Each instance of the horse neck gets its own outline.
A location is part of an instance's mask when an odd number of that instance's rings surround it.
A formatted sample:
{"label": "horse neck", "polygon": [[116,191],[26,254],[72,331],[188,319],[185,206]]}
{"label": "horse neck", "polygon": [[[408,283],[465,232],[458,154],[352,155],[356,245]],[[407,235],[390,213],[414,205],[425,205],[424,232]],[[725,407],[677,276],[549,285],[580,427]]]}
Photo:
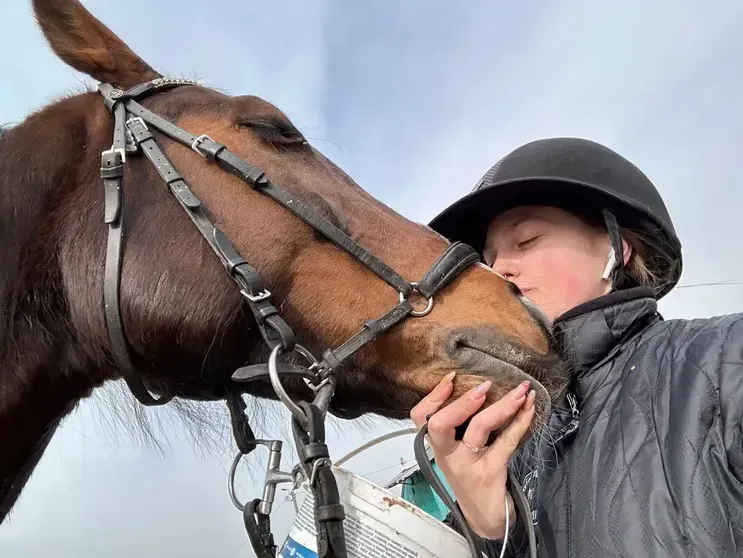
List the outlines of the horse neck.
{"label": "horse neck", "polygon": [[85,360],[75,347],[74,336],[67,323],[65,299],[61,291],[59,271],[55,256],[57,241],[53,226],[53,212],[56,202],[70,186],[87,140],[86,107],[90,107],[90,94],[67,99],[30,116],[21,124],[5,132],[0,143],[0,259],[2,266],[0,277],[0,449],[0,522],[7,515],[42,455],[60,421],[91,388],[84,380],[84,374],[75,374]]}

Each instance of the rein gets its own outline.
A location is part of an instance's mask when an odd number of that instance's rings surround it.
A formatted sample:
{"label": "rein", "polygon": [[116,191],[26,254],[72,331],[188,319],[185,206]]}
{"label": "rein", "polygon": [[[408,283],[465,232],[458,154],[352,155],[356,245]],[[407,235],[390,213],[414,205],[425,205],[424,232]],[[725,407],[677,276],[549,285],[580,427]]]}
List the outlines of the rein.
{"label": "rein", "polygon": [[[105,82],[98,85],[106,109],[114,115],[113,146],[101,153],[101,176],[105,195],[104,218],[108,231],[104,292],[105,317],[113,355],[124,379],[137,399],[146,406],[162,405],[170,401],[174,395],[152,396],[135,368],[124,330],[120,307],[120,283],[123,241],[123,180],[127,155],[144,153],[237,285],[251,310],[264,340],[271,350],[268,363],[243,366],[232,375],[233,382],[245,383],[268,377],[278,397],[290,410],[299,463],[291,474],[279,471],[282,446],[281,441],[256,439],[244,414],[245,403],[239,395],[227,399],[238,451],[230,473],[230,493],[236,506],[243,511],[244,522],[254,551],[259,558],[274,558],[277,549],[270,528],[270,515],[277,483],[293,481],[297,487],[303,478],[308,480],[314,499],[318,554],[322,558],[346,558],[347,553],[343,522],[345,515],[339,496],[325,439],[324,422],[341,366],[360,349],[408,317],[425,317],[432,309],[436,293],[480,258],[474,249],[462,243],[451,243],[419,282],[408,282],[395,271],[301,201],[268,180],[262,170],[241,159],[224,146],[206,135],[193,135],[150,111],[137,102],[148,95],[175,87],[199,84],[188,79],[159,78],[123,91]],[[306,348],[296,343],[294,332],[271,302],[271,294],[261,276],[238,252],[226,236],[211,220],[206,209],[158,146],[153,130],[189,147],[212,163],[243,180],[253,189],[271,198],[319,232],[399,292],[399,303],[379,318],[367,321],[356,334],[335,349],[327,349],[319,362]],[[269,463],[262,497],[243,505],[233,496],[232,479],[239,460],[260,444],[269,448]],[[282,386],[281,377],[300,376],[315,396],[312,402],[292,400]],[[307,360],[308,366],[279,363],[279,354],[298,353]],[[415,310],[408,299],[415,290],[427,300],[424,310]],[[474,556],[480,556],[466,522],[459,522]]]}

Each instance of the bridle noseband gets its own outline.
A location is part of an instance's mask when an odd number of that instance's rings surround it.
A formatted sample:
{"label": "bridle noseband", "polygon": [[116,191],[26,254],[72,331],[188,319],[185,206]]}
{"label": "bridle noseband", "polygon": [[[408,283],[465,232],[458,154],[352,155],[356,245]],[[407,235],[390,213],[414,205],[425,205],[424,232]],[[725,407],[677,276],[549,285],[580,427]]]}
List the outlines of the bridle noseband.
{"label": "bridle noseband", "polygon": [[[347,556],[342,524],[344,516],[324,439],[324,419],[335,388],[337,372],[356,352],[408,317],[423,317],[433,308],[433,295],[480,258],[474,249],[462,243],[451,243],[419,282],[408,282],[395,271],[298,199],[269,181],[262,170],[246,162],[207,135],[193,135],[146,109],[137,101],[154,93],[184,85],[200,85],[190,80],[159,78],[123,91],[105,82],[98,86],[106,107],[114,116],[113,146],[101,154],[101,170],[105,199],[104,219],[109,228],[105,269],[104,299],[105,315],[112,353],[124,379],[135,396],[144,405],[161,405],[171,400],[172,394],[155,398],[148,391],[134,365],[122,322],[120,306],[120,286],[123,240],[123,176],[127,156],[142,152],[152,163],[174,196],[236,283],[252,312],[261,334],[271,353],[268,363],[243,367],[232,376],[234,381],[247,382],[268,376],[279,397],[292,411],[292,424],[301,466],[314,497],[319,557],[340,558]],[[253,189],[271,198],[319,232],[399,292],[399,303],[379,318],[366,322],[355,335],[335,349],[327,349],[319,362],[305,349],[296,343],[294,332],[271,303],[271,295],[260,274],[237,251],[221,230],[212,222],[200,201],[157,144],[153,129],[188,147],[204,158],[243,180]],[[274,555],[276,548],[270,533],[268,517],[276,483],[288,480],[276,473],[271,481],[267,480],[264,498],[243,506],[244,519],[255,551],[260,558]],[[281,442],[256,440],[246,420],[241,420],[242,398],[228,399],[240,457],[261,444],[268,445],[272,456],[280,455]],[[281,385],[281,376],[300,376],[315,394],[313,402],[293,402]],[[278,363],[278,355],[297,351],[311,363],[309,367]],[[426,309],[415,311],[408,298],[415,291],[427,300]],[[271,470],[278,471],[278,462]]]}

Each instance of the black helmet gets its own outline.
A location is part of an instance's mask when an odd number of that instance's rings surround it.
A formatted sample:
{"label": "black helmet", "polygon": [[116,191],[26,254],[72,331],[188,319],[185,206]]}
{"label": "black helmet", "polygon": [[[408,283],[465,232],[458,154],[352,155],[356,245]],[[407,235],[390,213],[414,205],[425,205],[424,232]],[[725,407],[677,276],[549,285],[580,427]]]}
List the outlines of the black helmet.
{"label": "black helmet", "polygon": [[640,232],[649,258],[649,267],[662,278],[656,292],[658,299],[668,293],[678,281],[682,270],[681,245],[666,207],[659,193],[645,174],[629,161],[612,150],[598,143],[578,138],[551,138],[531,142],[514,150],[491,167],[470,193],[447,208],[429,223],[430,227],[449,239],[465,242],[482,252],[489,222],[498,214],[519,205],[547,205],[577,209],[602,211],[615,249],[621,255],[621,245],[615,232],[616,224]]}

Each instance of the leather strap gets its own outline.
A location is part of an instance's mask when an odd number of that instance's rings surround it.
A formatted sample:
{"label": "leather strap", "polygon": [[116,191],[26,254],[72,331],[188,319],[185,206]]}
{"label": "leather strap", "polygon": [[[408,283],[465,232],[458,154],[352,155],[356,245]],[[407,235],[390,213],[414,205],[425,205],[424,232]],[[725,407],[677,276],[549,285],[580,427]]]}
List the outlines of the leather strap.
{"label": "leather strap", "polygon": [[114,140],[111,149],[102,153],[100,172],[104,190],[104,221],[108,226],[107,251],[104,274],[104,312],[112,353],[125,381],[135,397],[145,406],[155,406],[164,404],[172,400],[172,395],[163,395],[158,398],[153,397],[144,385],[141,377],[133,363],[125,333],[120,307],[120,289],[121,267],[123,255],[123,185],[126,138],[123,120],[125,116],[124,106],[115,108]]}
{"label": "leather strap", "polygon": [[424,297],[428,299],[458,276],[461,272],[472,264],[480,261],[480,256],[471,246],[459,242],[455,242],[447,247],[447,248],[420,281],[416,288]]}
{"label": "leather strap", "polygon": [[245,413],[246,405],[241,395],[237,394],[232,394],[227,399],[227,404],[230,415],[233,434],[238,449],[243,455],[247,455],[253,451],[256,447],[255,441],[256,439]]}
{"label": "leather strap", "polygon": [[296,419],[291,420],[295,442],[301,462],[308,473],[309,488],[313,495],[314,515],[318,545],[317,554],[319,558],[345,558],[347,554],[343,524],[345,512],[340,502],[340,497],[335,478],[330,467],[328,449],[325,443],[324,415],[316,405],[301,401],[297,404],[302,408],[307,418],[308,427],[306,431],[299,424]]}
{"label": "leather strap", "polygon": [[256,509],[261,499],[255,499],[246,504],[243,511],[243,517],[245,526],[253,549],[256,554],[256,558],[276,558],[277,549],[270,528],[270,516],[258,513]]}
{"label": "leather strap", "polygon": [[375,320],[368,321],[359,332],[345,342],[335,350],[326,350],[318,368],[320,377],[324,378],[331,372],[338,371],[343,362],[347,360],[365,345],[375,340],[381,333],[386,332],[409,315],[413,309],[409,302],[405,300],[381,317]]}
{"label": "leather strap", "polygon": [[[232,380],[241,383],[247,383],[268,378],[269,374],[265,363],[243,366],[237,369],[232,376]],[[304,366],[278,362],[277,367],[280,376],[285,377],[293,377],[316,381],[316,375],[311,372]]]}
{"label": "leather strap", "polygon": [[272,348],[280,343],[285,351],[292,351],[295,342],[293,332],[278,314],[278,310],[272,305],[268,297],[260,300],[260,295],[265,291],[262,278],[237,252],[222,231],[217,228],[207,215],[200,201],[188,186],[185,180],[175,169],[157,143],[153,135],[142,120],[129,120],[127,126],[137,144],[152,163],[186,213],[236,282],[247,299],[265,342]]}
{"label": "leather strap", "polygon": [[[268,180],[262,170],[244,161],[225,147],[210,138],[206,137],[197,143],[195,150],[218,165],[223,169],[244,180],[252,187],[276,201],[367,267],[379,277],[405,296],[413,289],[400,275],[353,240],[327,220],[320,216],[311,208],[298,199]],[[127,111],[143,119],[146,123],[171,138],[192,148],[198,137],[159,117],[133,100],[126,99],[122,102],[126,105]]]}

